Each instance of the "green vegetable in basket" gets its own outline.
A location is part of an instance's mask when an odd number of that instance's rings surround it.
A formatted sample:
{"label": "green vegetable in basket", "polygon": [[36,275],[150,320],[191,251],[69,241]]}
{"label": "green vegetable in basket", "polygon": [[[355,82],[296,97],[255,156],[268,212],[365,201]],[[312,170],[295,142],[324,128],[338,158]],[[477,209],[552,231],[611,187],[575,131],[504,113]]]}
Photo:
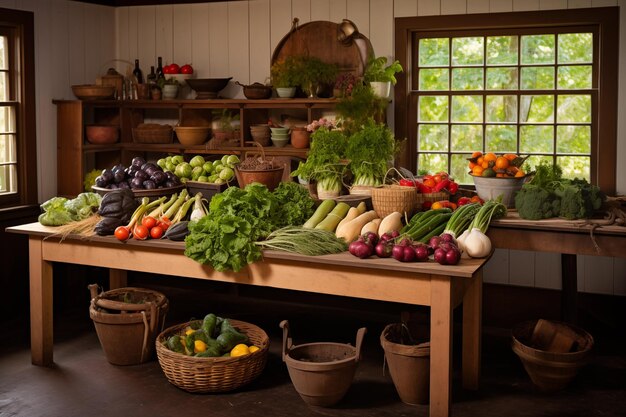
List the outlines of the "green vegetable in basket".
{"label": "green vegetable in basket", "polygon": [[197,353],[193,356],[198,357],[218,357],[222,356],[221,352],[219,347],[213,346],[207,346],[206,350],[202,352]]}
{"label": "green vegetable in basket", "polygon": [[167,345],[168,349],[175,352],[184,354],[185,352],[185,348],[183,345],[181,340],[181,336],[177,335],[173,335],[168,338],[166,342],[166,347]]}
{"label": "green vegetable in basket", "polygon": [[216,328],[217,322],[217,317],[215,314],[211,313],[206,315],[203,321],[202,325],[202,329],[209,337],[213,337]]}

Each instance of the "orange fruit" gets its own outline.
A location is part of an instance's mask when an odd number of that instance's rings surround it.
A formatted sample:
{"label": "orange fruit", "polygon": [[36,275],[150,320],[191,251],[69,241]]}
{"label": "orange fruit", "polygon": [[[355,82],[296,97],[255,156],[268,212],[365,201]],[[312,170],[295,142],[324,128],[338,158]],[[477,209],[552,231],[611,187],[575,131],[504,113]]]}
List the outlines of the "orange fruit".
{"label": "orange fruit", "polygon": [[481,167],[483,166],[477,165],[472,169],[472,175],[481,176],[482,176],[483,170],[485,170]]}
{"label": "orange fruit", "polygon": [[503,157],[509,160],[510,161],[512,161],[517,158],[517,155],[515,154],[506,154],[502,156],[505,156]]}
{"label": "orange fruit", "polygon": [[519,178],[520,177],[524,177],[526,175],[523,170],[519,170],[515,173],[515,177]]}
{"label": "orange fruit", "polygon": [[497,177],[501,178],[506,176],[505,175],[504,173],[497,173],[496,176]]}
{"label": "orange fruit", "polygon": [[497,155],[493,153],[488,153],[484,155],[484,160],[487,161],[493,161],[495,162],[497,158]]}
{"label": "orange fruit", "polygon": [[498,157],[495,162],[495,168],[498,169],[505,169],[509,167],[510,163],[509,159],[505,158],[507,157],[500,156],[502,157]]}
{"label": "orange fruit", "polygon": [[470,162],[469,164],[469,168],[470,170],[474,168],[477,164],[473,162]]}
{"label": "orange fruit", "polygon": [[484,161],[484,157],[482,156],[481,156],[477,158],[476,162],[478,165],[482,165],[483,161]]}
{"label": "orange fruit", "polygon": [[485,160],[484,160],[481,165],[482,168],[485,169],[489,168],[490,166],[490,162]]}
{"label": "orange fruit", "polygon": [[482,156],[482,152],[478,151],[472,153],[472,158],[478,158]]}

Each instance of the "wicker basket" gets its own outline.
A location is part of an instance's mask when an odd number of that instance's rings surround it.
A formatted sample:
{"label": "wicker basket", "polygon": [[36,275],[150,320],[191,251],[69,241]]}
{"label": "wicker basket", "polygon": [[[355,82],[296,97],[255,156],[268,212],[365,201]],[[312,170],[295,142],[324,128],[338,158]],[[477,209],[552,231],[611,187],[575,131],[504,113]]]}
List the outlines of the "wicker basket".
{"label": "wicker basket", "polygon": [[397,185],[387,185],[371,189],[372,205],[377,215],[382,218],[391,213],[396,211],[410,216],[418,209],[418,202],[416,189],[412,187],[405,187]]}
{"label": "wicker basket", "polygon": [[229,319],[232,325],[240,331],[248,336],[251,344],[259,347],[259,351],[247,355],[236,357],[210,357],[206,358],[189,356],[169,350],[164,344],[170,336],[181,333],[191,322],[185,323],[168,328],[159,335],[156,341],[156,350],[159,363],[169,382],[185,391],[197,393],[211,393],[231,391],[249,383],[258,377],[263,370],[267,361],[269,346],[269,339],[266,333],[261,328],[249,323]]}
{"label": "wicker basket", "polygon": [[132,133],[133,141],[137,143],[149,143],[153,144],[166,143],[173,143],[173,131],[172,126],[166,125],[155,126],[153,127],[148,127],[146,126],[134,128],[132,129]]}

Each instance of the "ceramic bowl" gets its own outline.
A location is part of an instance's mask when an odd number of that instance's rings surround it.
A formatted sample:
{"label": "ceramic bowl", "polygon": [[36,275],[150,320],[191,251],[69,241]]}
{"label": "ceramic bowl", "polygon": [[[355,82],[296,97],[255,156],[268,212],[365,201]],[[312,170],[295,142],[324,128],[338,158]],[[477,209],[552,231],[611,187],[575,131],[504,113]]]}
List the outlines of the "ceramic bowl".
{"label": "ceramic bowl", "polygon": [[282,140],[291,138],[289,134],[277,134],[273,133],[273,134],[271,135],[272,139]]}
{"label": "ceramic bowl", "polygon": [[270,127],[272,134],[282,134],[287,135],[289,132],[289,128],[285,127]]}
{"label": "ceramic bowl", "polygon": [[176,126],[174,130],[179,141],[182,145],[189,146],[202,145],[207,139],[211,131],[211,127],[190,127]]}
{"label": "ceramic bowl", "polygon": [[116,143],[119,138],[119,130],[118,126],[112,125],[89,125],[85,127],[85,135],[88,142],[94,144],[109,144]]}
{"label": "ceramic bowl", "polygon": [[279,147],[283,147],[287,145],[289,141],[289,139],[288,137],[283,139],[278,139],[273,136],[272,136],[271,140],[274,146]]}

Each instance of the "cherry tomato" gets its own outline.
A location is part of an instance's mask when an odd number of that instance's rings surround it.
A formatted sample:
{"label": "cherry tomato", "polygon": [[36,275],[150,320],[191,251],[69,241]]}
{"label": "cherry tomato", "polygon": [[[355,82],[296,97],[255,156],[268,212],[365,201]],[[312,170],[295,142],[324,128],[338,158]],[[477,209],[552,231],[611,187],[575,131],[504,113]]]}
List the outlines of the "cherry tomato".
{"label": "cherry tomato", "polygon": [[154,239],[159,239],[163,236],[164,232],[162,228],[159,226],[155,226],[150,229],[150,237]]}
{"label": "cherry tomato", "polygon": [[467,204],[471,203],[471,199],[467,197],[461,197],[457,200],[457,204],[459,207]]}
{"label": "cherry tomato", "polygon": [[127,227],[125,226],[120,226],[115,229],[114,234],[117,239],[121,241],[125,241],[129,239],[130,235],[130,233]]}
{"label": "cherry tomato", "polygon": [[185,64],[187,65],[183,65],[180,69],[180,73],[183,74],[193,74],[194,71],[193,68],[190,64]]}
{"label": "cherry tomato", "polygon": [[142,218],[141,224],[149,229],[151,229],[157,225],[157,220],[153,217],[150,216],[146,216]]}
{"label": "cherry tomato", "polygon": [[172,74],[179,74],[180,72],[180,66],[174,63],[173,63],[169,65],[169,73]]}
{"label": "cherry tomato", "polygon": [[399,180],[399,185],[402,186],[407,186],[414,187],[416,186],[415,181],[409,179],[405,179],[403,178]]}
{"label": "cherry tomato", "polygon": [[143,225],[139,224],[140,225],[136,225],[133,231],[134,238],[138,240],[146,240],[149,235],[149,231],[147,227]]}

